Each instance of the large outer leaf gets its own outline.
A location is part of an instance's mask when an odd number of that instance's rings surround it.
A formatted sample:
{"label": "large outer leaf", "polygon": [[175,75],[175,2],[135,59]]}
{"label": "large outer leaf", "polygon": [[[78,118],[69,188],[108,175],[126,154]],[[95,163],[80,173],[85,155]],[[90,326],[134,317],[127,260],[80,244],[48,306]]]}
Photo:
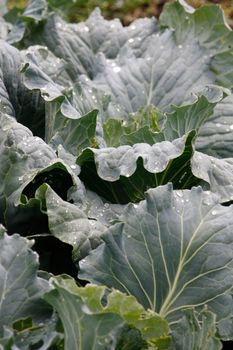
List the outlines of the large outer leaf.
{"label": "large outer leaf", "polygon": [[[223,207],[217,204],[218,198],[211,194],[203,192],[200,188],[194,188],[190,191],[173,191],[171,184],[148,191],[146,199],[135,206],[130,205],[127,211],[121,218],[120,222],[108,230],[102,237],[105,242],[94,251],[84,260],[80,262],[81,270],[80,277],[101,284],[119,289],[135,296],[140,303],[156,311],[170,320],[177,320],[182,309],[189,307],[196,307],[206,304],[222,295],[232,288],[233,278],[233,238],[232,234],[233,216],[233,207]],[[215,302],[214,310],[219,318],[223,309]]]}
{"label": "large outer leaf", "polygon": [[191,40],[195,37],[202,46],[208,49],[207,57],[203,57],[207,60],[210,58],[211,62],[210,69],[216,74],[217,80],[222,85],[231,87],[232,83],[233,71],[232,67],[233,61],[232,51],[233,37],[233,33],[228,26],[224,17],[224,14],[220,7],[214,6],[203,7],[195,11],[187,12],[181,3],[181,1],[167,5],[161,16],[160,21],[160,25],[174,29],[175,37],[178,44],[183,45],[189,45]]}
{"label": "large outer leaf", "polygon": [[4,228],[0,225],[0,240],[1,244],[0,267],[0,326],[1,330],[4,325],[9,325],[18,319],[30,316],[36,320],[45,319],[50,315],[50,308],[46,305],[42,299],[42,295],[50,289],[49,283],[37,276],[37,272],[39,264],[37,254],[30,249],[32,242],[30,242],[16,234],[9,236],[6,233]]}
{"label": "large outer leaf", "polygon": [[25,88],[22,75],[20,73],[20,69],[22,62],[21,54],[19,51],[2,40],[0,40],[0,104],[1,110],[15,117],[20,122],[29,127],[34,131],[36,135],[43,136],[44,132],[44,103],[38,93],[33,93]]}
{"label": "large outer leaf", "polygon": [[[168,345],[169,341],[168,332],[168,327],[165,321],[156,314],[151,311],[145,311],[141,305],[137,303],[134,297],[125,295],[117,291],[112,291],[107,297],[104,307],[102,301],[106,287],[102,286],[88,285],[84,288],[78,288],[73,280],[69,279],[57,278],[53,280],[54,289],[44,297],[58,312],[63,324],[65,333],[65,348],[69,349],[86,350],[93,349],[97,350],[102,349],[116,349],[117,342],[120,340],[123,327],[128,324],[130,326],[135,327],[141,332],[143,339],[153,346],[151,349],[166,349],[168,346],[160,347],[159,342]],[[129,347],[130,350],[136,349],[134,347]],[[148,348],[141,345],[141,349]],[[156,346],[158,341],[158,348]],[[141,344],[143,343],[141,338]]]}
{"label": "large outer leaf", "polygon": [[[43,140],[38,137],[34,137],[29,129],[20,124],[13,118],[1,112],[0,117],[0,163],[1,161],[0,176],[1,180],[0,187],[0,220],[6,224],[11,232],[15,227],[18,232],[21,232],[21,224],[28,222],[27,229],[31,226],[36,217],[40,216],[40,203],[33,201],[29,203],[24,199],[24,205],[28,204],[28,208],[23,208],[22,198],[22,194],[26,195],[27,199],[34,198],[36,189],[44,182],[48,183],[64,198],[66,198],[68,189],[73,185],[74,176],[72,180],[72,169],[70,169],[58,159],[55,152]],[[35,216],[31,223],[29,219]],[[42,231],[44,226],[41,222]],[[35,227],[36,230],[40,227]]]}
{"label": "large outer leaf", "polygon": [[207,120],[207,121],[200,130],[198,137],[195,144],[196,148],[200,151],[214,157],[221,158],[228,158],[233,156],[233,144],[232,140],[233,126],[233,95],[230,95],[218,104],[215,108],[213,116]]}
{"label": "large outer leaf", "polygon": [[154,35],[149,38],[147,42],[148,47],[144,52],[142,57],[134,57],[133,53],[128,49],[123,51],[121,55],[114,61],[106,61],[103,56],[99,71],[93,79],[94,86],[102,88],[106,93],[110,94],[113,98],[123,109],[125,115],[130,112],[135,112],[139,107],[147,105],[153,104],[159,107],[163,110],[169,110],[171,104],[180,104],[191,100],[190,92],[196,92],[205,85],[213,83],[215,79],[214,75],[208,70],[209,60],[203,62],[203,58],[206,54],[205,49],[201,48],[197,41],[192,41],[189,47],[180,48],[175,41],[173,32],[168,30],[158,35]]}

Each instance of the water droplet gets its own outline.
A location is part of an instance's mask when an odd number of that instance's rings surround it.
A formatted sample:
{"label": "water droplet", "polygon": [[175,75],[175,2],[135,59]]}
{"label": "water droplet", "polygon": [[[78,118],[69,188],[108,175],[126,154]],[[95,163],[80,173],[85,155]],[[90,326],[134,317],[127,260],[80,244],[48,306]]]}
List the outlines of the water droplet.
{"label": "water droplet", "polygon": [[138,208],[138,204],[133,204],[134,208]]}
{"label": "water droplet", "polygon": [[183,48],[183,45],[178,45],[178,48],[181,49]]}
{"label": "water droplet", "polygon": [[89,32],[89,28],[86,26],[84,26],[84,30],[85,32]]}
{"label": "water droplet", "polygon": [[69,167],[71,167],[71,169],[76,169],[77,167],[77,166],[73,164]]}
{"label": "water droplet", "polygon": [[131,238],[131,235],[127,235],[127,238]]}
{"label": "water droplet", "polygon": [[178,197],[182,198],[183,197],[183,193],[178,191],[176,193]]}
{"label": "water droplet", "polygon": [[121,71],[121,68],[117,66],[113,68],[113,70],[116,74],[117,73]]}
{"label": "water droplet", "polygon": [[220,123],[216,123],[216,127],[221,127],[221,124]]}
{"label": "water droplet", "polygon": [[131,37],[128,41],[129,43],[133,43],[134,41],[133,37],[132,39]]}
{"label": "water droplet", "polygon": [[57,28],[62,28],[62,23],[58,22],[57,24]]}
{"label": "water droplet", "polygon": [[230,129],[233,130],[233,123],[231,126],[230,124]]}
{"label": "water droplet", "polygon": [[131,25],[130,28],[131,30],[135,30],[136,28],[136,26],[135,25]]}
{"label": "water droplet", "polygon": [[87,314],[91,314],[92,313],[88,306],[86,305],[82,305],[81,308],[83,312]]}
{"label": "water droplet", "polygon": [[212,212],[212,215],[216,215],[217,213],[216,209],[215,211],[214,209]]}
{"label": "water droplet", "polygon": [[110,204],[109,203],[105,203],[104,206],[107,210],[110,206]]}

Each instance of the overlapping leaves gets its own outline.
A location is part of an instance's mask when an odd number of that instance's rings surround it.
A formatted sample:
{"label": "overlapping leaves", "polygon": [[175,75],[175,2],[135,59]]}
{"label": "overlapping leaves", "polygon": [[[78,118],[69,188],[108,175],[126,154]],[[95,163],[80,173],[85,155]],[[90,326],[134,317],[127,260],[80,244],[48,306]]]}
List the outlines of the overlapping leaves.
{"label": "overlapping leaves", "polygon": [[[35,346],[44,350],[50,346],[85,349],[139,349],[221,349],[220,339],[232,339],[232,207],[219,205],[233,200],[232,115],[232,55],[233,35],[227,26],[219,8],[213,6],[195,11],[182,0],[166,7],[159,22],[153,19],[138,20],[124,28],[118,20],[105,21],[99,11],[94,11],[84,23],[68,24],[60,16],[59,8],[65,12],[66,2],[51,0],[32,0],[7,36],[10,24],[3,20],[0,24],[1,49],[0,62],[0,178],[0,220],[12,235],[15,231],[25,236],[57,238],[73,247],[72,256],[78,271],[81,266],[79,277],[105,286],[89,285],[83,288],[67,277],[51,278],[45,274],[39,278],[37,273],[38,263],[29,243],[18,235],[7,236],[4,230],[1,236],[0,273],[2,292],[0,299],[1,327],[0,346],[20,348],[20,342],[25,341],[25,349]],[[170,323],[172,340],[169,348],[168,326],[164,318]],[[44,305],[45,309],[34,308],[32,304]],[[132,296],[128,296],[110,288],[116,288]],[[41,254],[40,261],[42,267],[45,255]],[[151,310],[146,312],[138,302]],[[58,313],[51,316],[51,307]],[[42,325],[37,324],[40,313]]]}

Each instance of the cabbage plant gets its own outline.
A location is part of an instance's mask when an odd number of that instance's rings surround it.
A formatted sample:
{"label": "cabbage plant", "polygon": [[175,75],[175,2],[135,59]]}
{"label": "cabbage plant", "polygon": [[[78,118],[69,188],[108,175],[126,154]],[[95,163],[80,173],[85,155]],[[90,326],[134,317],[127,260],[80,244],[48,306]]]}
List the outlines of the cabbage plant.
{"label": "cabbage plant", "polygon": [[224,348],[225,342],[233,340],[233,303],[232,299],[233,277],[233,122],[233,32],[228,26],[220,8],[213,5],[195,10],[182,0],[166,5],[159,21],[154,18],[138,19],[125,28],[118,19],[105,20],[97,8],[84,23],[67,23],[63,14],[65,2],[50,0],[30,0],[23,14],[15,18],[15,13],[7,11],[2,0],[0,30],[0,234],[0,349],[135,350],[151,349],[160,350],[216,350]]}

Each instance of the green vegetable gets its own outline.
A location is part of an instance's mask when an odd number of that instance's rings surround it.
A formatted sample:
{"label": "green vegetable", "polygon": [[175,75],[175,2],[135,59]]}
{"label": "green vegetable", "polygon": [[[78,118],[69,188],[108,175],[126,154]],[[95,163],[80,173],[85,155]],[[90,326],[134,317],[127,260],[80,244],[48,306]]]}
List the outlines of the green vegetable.
{"label": "green vegetable", "polygon": [[[84,23],[70,24],[60,17],[62,8],[65,14],[71,7],[63,1],[31,0],[15,24],[8,23],[12,15],[5,15],[0,22],[0,286],[0,349],[45,349],[170,350],[222,349],[222,341],[233,340],[232,324],[233,248],[232,226],[233,174],[232,142],[233,128],[233,33],[226,24],[220,8],[213,6],[204,7],[195,11],[182,0],[167,5],[158,22],[154,18],[137,20],[127,27],[123,27],[119,20],[105,21],[97,8]],[[2,15],[6,12],[4,0],[0,6]]]}

